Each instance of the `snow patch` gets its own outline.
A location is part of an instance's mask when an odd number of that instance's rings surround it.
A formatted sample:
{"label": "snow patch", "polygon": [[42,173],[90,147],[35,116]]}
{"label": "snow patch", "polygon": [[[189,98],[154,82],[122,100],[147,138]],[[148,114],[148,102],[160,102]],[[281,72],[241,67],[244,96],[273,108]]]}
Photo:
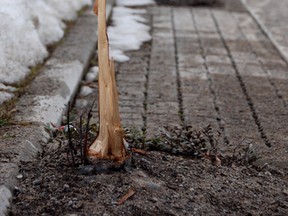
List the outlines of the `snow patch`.
{"label": "snow patch", "polygon": [[12,83],[18,81],[26,76],[28,71],[27,67],[34,65],[41,62],[47,55],[47,52],[44,46],[41,42],[38,35],[33,23],[31,13],[27,6],[27,2],[23,0],[2,0],[0,10],[0,27],[1,31],[0,38],[0,54],[3,58],[0,62],[0,81],[8,83]]}
{"label": "snow patch", "polygon": [[4,90],[13,92],[16,91],[16,88],[12,87],[13,86],[8,86],[1,83],[0,84],[0,90]]}
{"label": "snow patch", "polygon": [[82,86],[79,94],[80,97],[84,97],[87,96],[93,92],[93,89],[88,86]]}
{"label": "snow patch", "polygon": [[56,10],[61,18],[61,19],[66,20],[72,20],[76,19],[77,15],[77,11],[81,9],[84,5],[91,5],[91,0],[45,0],[48,5]]}
{"label": "snow patch", "polygon": [[135,50],[139,50],[142,44],[147,41],[151,40],[151,35],[149,34],[150,28],[147,24],[147,20],[141,15],[146,13],[146,9],[139,9],[124,7],[125,6],[143,6],[149,4],[154,3],[154,1],[146,0],[135,0],[131,1],[125,0],[118,0],[117,4],[121,6],[114,7],[112,17],[112,25],[108,27],[107,31],[109,39],[110,49],[110,55],[115,61],[122,62],[128,61],[130,58],[126,55],[125,55],[124,51]]}
{"label": "snow patch", "polygon": [[85,79],[87,80],[85,81],[93,81],[97,80],[98,76],[99,68],[98,66],[93,66],[95,67],[91,67],[89,71],[86,75]]}
{"label": "snow patch", "polygon": [[34,3],[28,5],[32,15],[34,24],[39,36],[42,43],[46,45],[51,44],[56,42],[63,37],[64,33],[65,24],[62,21],[59,13],[52,7],[43,1],[37,1],[34,0]]}
{"label": "snow patch", "polygon": [[78,10],[85,5],[89,5],[93,2],[90,0],[67,0],[63,1],[55,0],[1,0],[0,15],[0,30],[0,82],[10,83],[14,83],[18,82],[26,77],[30,71],[28,68],[42,62],[45,57],[47,57],[48,53],[45,46],[49,44],[54,43],[63,37],[65,25],[62,20],[71,20],[76,18]]}
{"label": "snow patch", "polygon": [[130,57],[124,54],[125,53],[121,50],[113,49],[110,48],[109,53],[111,58],[112,57],[115,61],[120,62],[125,62],[130,60]]}

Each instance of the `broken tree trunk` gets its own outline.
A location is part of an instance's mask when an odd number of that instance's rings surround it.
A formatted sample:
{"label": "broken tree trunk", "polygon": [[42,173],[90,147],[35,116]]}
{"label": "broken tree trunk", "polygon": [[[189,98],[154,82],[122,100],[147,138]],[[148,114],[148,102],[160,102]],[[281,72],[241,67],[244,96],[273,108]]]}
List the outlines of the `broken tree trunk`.
{"label": "broken tree trunk", "polygon": [[121,162],[125,161],[126,155],[126,151],[124,145],[124,133],[121,125],[119,112],[118,99],[118,95],[115,78],[114,66],[114,62],[109,57],[109,47],[107,34],[106,29],[106,0],[95,0],[94,11],[98,17],[98,51],[99,73],[99,103],[98,101],[99,110],[100,128],[98,137],[88,149],[88,154],[91,158],[110,159]]}

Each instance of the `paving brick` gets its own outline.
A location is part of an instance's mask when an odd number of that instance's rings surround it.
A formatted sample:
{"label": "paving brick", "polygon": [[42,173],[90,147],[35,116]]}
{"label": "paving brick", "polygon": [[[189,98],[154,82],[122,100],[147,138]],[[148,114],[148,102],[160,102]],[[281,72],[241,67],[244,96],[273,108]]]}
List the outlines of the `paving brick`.
{"label": "paving brick", "polygon": [[121,118],[124,119],[137,119],[141,120],[143,119],[143,115],[140,113],[123,112],[121,113],[120,114]]}
{"label": "paving brick", "polygon": [[179,103],[177,102],[168,102],[156,101],[158,102],[150,103],[147,106],[148,113],[147,111],[147,113],[148,115],[153,114],[175,114],[179,113],[180,109],[179,108]]}
{"label": "paving brick", "polygon": [[135,67],[128,65],[130,66],[126,66],[126,69],[123,65],[122,67],[118,69],[118,74],[120,74],[124,76],[125,77],[132,75],[139,75],[143,73],[142,71],[147,71],[147,65],[145,64],[141,64],[134,66]]}
{"label": "paving brick", "polygon": [[235,72],[234,68],[230,65],[223,64],[225,65],[218,64],[212,63],[214,64],[209,65],[209,70],[212,75],[228,75],[226,76],[230,75],[235,76]]}
{"label": "paving brick", "polygon": [[[193,9],[193,13],[196,20],[197,18],[197,31],[201,33],[203,32],[206,35],[213,35],[213,33],[217,32],[216,27],[214,23],[210,14],[210,10],[208,9],[204,9],[205,8],[201,9],[196,9],[198,10]],[[203,19],[204,18],[206,19]]]}
{"label": "paving brick", "polygon": [[144,121],[141,119],[132,119],[126,118],[124,119],[123,119],[121,123],[122,123],[123,127],[134,128],[142,129],[144,126]]}
{"label": "paving brick", "polygon": [[[251,38],[256,38],[252,36],[258,31],[252,31],[249,33],[250,37],[246,37],[247,32],[244,36],[243,31],[245,31],[249,31],[242,26],[242,29],[239,29],[236,24],[232,30],[237,37],[242,40],[247,49],[246,52],[250,52],[252,58],[246,62],[253,60],[253,62],[257,67],[254,66],[254,70],[250,69],[247,71],[250,71],[250,77],[247,72],[246,68],[242,66],[240,62],[235,60],[236,66],[238,69],[239,74],[242,78],[247,94],[250,98],[250,103],[253,107],[258,120],[261,126],[262,133],[268,138],[268,141],[274,145],[277,143],[278,151],[285,151],[285,146],[281,137],[288,132],[287,127],[283,120],[283,116],[287,116],[285,106],[282,99],[277,95],[277,86],[273,85],[269,79],[269,73],[267,73],[261,65],[261,61],[257,57],[257,51],[258,47],[255,48],[255,42],[250,42]],[[229,37],[230,31],[226,31],[227,25],[231,28],[233,24],[237,23],[237,19],[235,16],[230,19],[228,24],[224,23],[221,23],[219,26],[224,38]],[[228,14],[214,14],[219,24],[223,18],[227,18]],[[227,45],[234,59],[235,54],[234,45],[227,41]],[[281,119],[281,117],[277,117],[277,113],[283,114]],[[278,134],[275,136],[272,134]],[[247,18],[249,23],[249,18]]]}
{"label": "paving brick", "polygon": [[147,103],[153,103],[157,101],[171,101],[173,102],[178,101],[178,94],[176,90],[172,88],[171,89],[167,88],[169,89],[164,89],[150,90],[147,95]]}
{"label": "paving brick", "polygon": [[227,56],[229,55],[224,56],[212,55],[205,55],[205,57],[207,64],[211,65],[210,64],[218,63],[226,65],[231,65],[232,67],[231,59]]}
{"label": "paving brick", "polygon": [[145,100],[145,96],[144,92],[143,94],[135,94],[131,93],[129,94],[120,94],[118,98],[119,98],[120,101],[125,100],[131,100],[131,99],[138,102],[143,102]]}
{"label": "paving brick", "polygon": [[142,75],[136,74],[132,74],[134,75],[130,74],[129,76],[121,74],[118,74],[117,77],[117,81],[121,83],[137,83],[137,82],[141,83],[145,83],[146,79],[146,78],[145,74],[140,74]]}
{"label": "paving brick", "polygon": [[130,100],[120,100],[119,103],[120,106],[126,106],[130,107],[131,105],[131,107],[136,106],[141,107],[143,106],[143,102],[141,101],[136,101],[132,99],[128,99]]}
{"label": "paving brick", "polygon": [[222,55],[226,56],[227,54],[227,50],[223,47],[204,47],[203,50],[204,50],[204,54],[207,55],[216,55],[220,56]]}
{"label": "paving brick", "polygon": [[161,127],[171,126],[172,127],[180,124],[180,116],[178,115],[167,114],[163,115],[155,114],[150,114],[152,115],[147,115],[147,124],[146,122],[147,128],[147,138],[149,138],[153,137],[158,134]]}
{"label": "paving brick", "polygon": [[191,12],[189,8],[173,8],[173,16],[177,18],[175,19],[174,20],[175,25],[175,29],[177,36],[179,36],[177,33],[182,30],[185,31],[197,32],[194,25],[191,25],[192,16]]}
{"label": "paving brick", "polygon": [[144,114],[144,109],[143,107],[139,107],[135,106],[136,107],[132,107],[128,106],[130,107],[124,106],[125,107],[120,106],[120,113],[131,113]]}

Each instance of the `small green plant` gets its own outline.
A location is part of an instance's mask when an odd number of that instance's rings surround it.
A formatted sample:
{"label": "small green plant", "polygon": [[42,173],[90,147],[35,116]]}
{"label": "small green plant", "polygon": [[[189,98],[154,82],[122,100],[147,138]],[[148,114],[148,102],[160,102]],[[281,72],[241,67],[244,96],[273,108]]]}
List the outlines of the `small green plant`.
{"label": "small green plant", "polygon": [[12,124],[11,117],[12,119],[12,114],[16,111],[15,106],[15,99],[12,99],[8,101],[3,103],[4,104],[0,105],[0,127]]}

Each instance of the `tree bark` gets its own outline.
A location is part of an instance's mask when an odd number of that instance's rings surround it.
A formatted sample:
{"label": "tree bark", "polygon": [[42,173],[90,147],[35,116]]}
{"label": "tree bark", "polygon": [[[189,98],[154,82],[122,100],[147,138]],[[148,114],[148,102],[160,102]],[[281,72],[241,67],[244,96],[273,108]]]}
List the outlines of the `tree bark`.
{"label": "tree bark", "polygon": [[114,68],[114,64],[113,60],[109,58],[109,46],[106,27],[106,0],[95,0],[94,11],[98,16],[98,52],[99,74],[99,100],[98,104],[99,108],[99,112],[100,128],[98,137],[88,149],[88,155],[92,158],[102,158],[115,160],[120,162],[125,160],[126,156],[126,151],[124,145],[124,134],[123,130],[121,126],[119,110],[118,99],[118,93],[116,85]]}

